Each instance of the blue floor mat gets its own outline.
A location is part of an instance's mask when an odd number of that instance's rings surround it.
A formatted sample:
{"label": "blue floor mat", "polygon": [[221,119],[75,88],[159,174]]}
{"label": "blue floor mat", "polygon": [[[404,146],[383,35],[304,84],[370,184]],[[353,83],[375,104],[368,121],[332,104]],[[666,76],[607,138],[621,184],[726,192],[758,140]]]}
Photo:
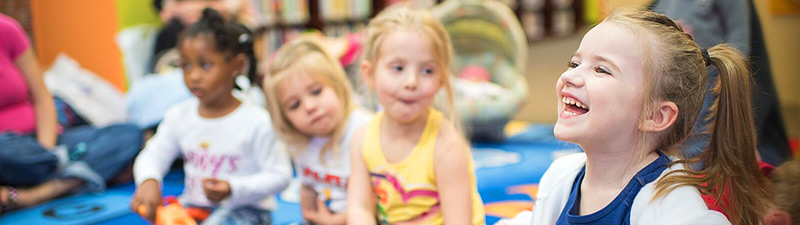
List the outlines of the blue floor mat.
{"label": "blue floor mat", "polygon": [[[580,151],[577,146],[558,141],[552,134],[552,125],[529,125],[522,130],[509,137],[506,142],[497,144],[477,143],[473,145],[473,157],[475,162],[479,193],[486,206],[486,222],[491,225],[501,218],[516,214],[520,210],[529,209],[533,202],[532,196],[535,196],[536,184],[553,159],[561,155]],[[0,217],[0,225],[11,224],[147,224],[147,222],[129,210],[129,202],[135,188],[133,183],[111,187],[105,192],[98,194],[84,194],[62,198],[30,208],[16,211]],[[272,212],[273,224],[290,224],[298,222],[301,218],[299,204],[284,201],[278,196],[278,209]],[[164,180],[162,193],[166,195],[178,196],[183,190],[183,174],[180,170],[171,172]]]}

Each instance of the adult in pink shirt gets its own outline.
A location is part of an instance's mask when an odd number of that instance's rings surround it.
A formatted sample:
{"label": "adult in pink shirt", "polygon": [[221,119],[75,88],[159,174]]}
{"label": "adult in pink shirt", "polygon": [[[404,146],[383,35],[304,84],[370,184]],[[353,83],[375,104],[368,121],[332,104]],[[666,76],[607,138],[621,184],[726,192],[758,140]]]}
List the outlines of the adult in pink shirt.
{"label": "adult in pink shirt", "polygon": [[[19,24],[8,16],[0,14],[0,215],[11,209],[33,205],[68,193],[82,190],[99,191],[105,189],[105,183],[130,163],[141,148],[141,132],[133,125],[114,125],[98,129],[88,126],[61,129],[57,123],[54,101],[44,84],[38,61],[27,36]],[[65,159],[60,161],[54,150],[56,145],[65,146],[67,153]]]}

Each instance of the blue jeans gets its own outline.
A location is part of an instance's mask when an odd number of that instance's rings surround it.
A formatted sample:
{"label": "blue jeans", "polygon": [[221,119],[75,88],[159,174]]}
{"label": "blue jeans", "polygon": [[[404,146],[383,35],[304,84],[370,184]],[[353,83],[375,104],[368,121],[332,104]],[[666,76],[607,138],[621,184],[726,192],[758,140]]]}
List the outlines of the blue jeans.
{"label": "blue jeans", "polygon": [[189,203],[183,202],[184,207],[190,207],[201,208],[212,212],[200,225],[271,225],[271,212],[268,210],[258,208],[250,206],[237,207],[233,208],[229,207],[203,207],[194,205]]}
{"label": "blue jeans", "polygon": [[270,211],[251,207],[227,208],[223,206],[212,211],[211,215],[201,224],[204,225],[251,225],[249,224],[267,225],[271,224]]}
{"label": "blue jeans", "polygon": [[59,163],[59,158],[54,152],[41,146],[33,136],[21,136],[11,133],[0,133],[0,185],[7,185],[19,187],[34,186],[50,179],[72,177],[83,179],[95,190],[102,190],[105,186],[105,182],[112,178],[129,164],[139,152],[142,142],[142,135],[140,131],[135,125],[127,124],[122,124],[99,128],[93,128],[89,126],[84,126],[66,129],[58,138],[57,145],[66,147],[69,160],[63,164]]}

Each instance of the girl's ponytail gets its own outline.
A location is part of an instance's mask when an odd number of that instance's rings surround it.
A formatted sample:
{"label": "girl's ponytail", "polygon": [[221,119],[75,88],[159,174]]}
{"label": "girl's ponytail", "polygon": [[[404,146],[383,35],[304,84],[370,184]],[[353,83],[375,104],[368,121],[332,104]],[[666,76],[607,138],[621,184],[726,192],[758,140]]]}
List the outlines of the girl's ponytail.
{"label": "girl's ponytail", "polygon": [[760,224],[764,219],[770,204],[768,181],[758,168],[757,158],[755,129],[752,114],[750,91],[751,87],[751,77],[744,57],[733,46],[726,44],[721,44],[708,49],[706,61],[717,68],[719,72],[719,79],[711,91],[717,97],[710,109],[712,114],[709,118],[711,122],[709,129],[711,137],[707,150],[700,156],[706,163],[706,169],[701,172],[708,177],[708,185],[704,187],[705,191],[713,194],[716,199],[725,199],[721,196],[727,191],[729,202],[722,205],[734,224]]}

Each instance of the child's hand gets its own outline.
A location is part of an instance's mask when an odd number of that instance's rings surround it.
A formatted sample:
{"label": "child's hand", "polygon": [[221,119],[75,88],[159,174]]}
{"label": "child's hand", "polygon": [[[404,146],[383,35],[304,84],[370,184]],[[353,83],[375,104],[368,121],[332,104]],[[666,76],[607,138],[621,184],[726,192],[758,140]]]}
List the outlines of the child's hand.
{"label": "child's hand", "polygon": [[202,185],[207,198],[213,202],[217,202],[221,201],[227,197],[231,194],[230,185],[227,181],[214,178],[206,178],[202,180]]}
{"label": "child's hand", "polygon": [[303,212],[307,211],[311,211],[312,212],[317,210],[317,193],[311,187],[304,185],[303,185],[300,191],[300,205]]}
{"label": "child's hand", "polygon": [[161,191],[159,185],[157,181],[152,179],[148,179],[143,182],[136,190],[130,204],[130,207],[132,211],[140,215],[152,223],[155,220],[156,208],[162,204],[162,200]]}
{"label": "child's hand", "polygon": [[335,217],[336,214],[330,211],[323,200],[317,200],[316,206],[316,210],[303,209],[303,218],[315,224],[328,224],[336,220]]}

